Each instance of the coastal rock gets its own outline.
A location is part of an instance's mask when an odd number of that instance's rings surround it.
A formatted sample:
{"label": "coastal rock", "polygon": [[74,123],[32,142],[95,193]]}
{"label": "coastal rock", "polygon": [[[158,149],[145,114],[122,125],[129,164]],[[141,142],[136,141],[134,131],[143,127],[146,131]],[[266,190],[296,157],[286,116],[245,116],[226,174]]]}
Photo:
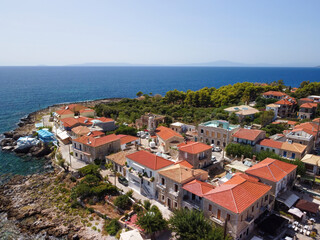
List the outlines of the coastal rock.
{"label": "coastal rock", "polygon": [[14,133],[12,132],[14,131],[11,131],[7,132],[3,133],[3,134],[5,137],[6,138],[12,138]]}
{"label": "coastal rock", "polygon": [[6,151],[12,151],[14,148],[14,146],[5,146],[1,148],[3,149],[1,150]]}
{"label": "coastal rock", "polygon": [[15,142],[12,138],[5,138],[0,142],[0,146],[13,146]]}
{"label": "coastal rock", "polygon": [[36,157],[43,157],[51,153],[51,149],[47,146],[42,146],[40,149],[38,146],[38,149],[36,151],[32,152],[32,155]]}
{"label": "coastal rock", "polygon": [[14,133],[13,137],[11,137],[15,140],[18,140],[19,138],[25,136],[22,134],[18,133]]}
{"label": "coastal rock", "polygon": [[26,146],[28,147],[20,148],[16,148],[15,147],[14,152],[18,153],[22,153],[26,154],[30,152],[29,151],[31,147],[32,146]]}

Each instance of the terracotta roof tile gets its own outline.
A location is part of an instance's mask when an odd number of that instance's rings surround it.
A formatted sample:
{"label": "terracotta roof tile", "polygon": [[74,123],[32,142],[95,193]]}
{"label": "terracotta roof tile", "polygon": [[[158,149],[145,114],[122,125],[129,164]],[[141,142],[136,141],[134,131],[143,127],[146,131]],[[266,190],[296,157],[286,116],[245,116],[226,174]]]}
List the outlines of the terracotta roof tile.
{"label": "terracotta roof tile", "polygon": [[290,101],[287,99],[282,99],[276,102],[275,103],[275,104],[282,105],[293,105],[296,103],[292,101]]}
{"label": "terracotta roof tile", "polygon": [[200,169],[193,169],[183,166],[179,164],[175,164],[175,165],[169,167],[165,169],[158,172],[159,174],[168,178],[178,183],[183,183],[187,181],[189,181],[196,178],[196,177],[203,176],[206,178],[208,177],[208,172],[205,171]]}
{"label": "terracotta roof tile", "polygon": [[262,146],[273,148],[280,149],[282,145],[283,142],[277,141],[270,139],[266,139],[268,138],[261,140],[258,144]]}
{"label": "terracotta roof tile", "polygon": [[161,139],[166,140],[167,140],[175,136],[183,139],[182,135],[181,135],[178,133],[169,128],[162,126],[161,126],[156,129],[156,133]]}
{"label": "terracotta roof tile", "polygon": [[212,147],[206,144],[198,142],[196,142],[190,141],[186,143],[184,142],[178,145],[179,150],[185,152],[192,154],[196,154],[209,150],[213,149],[212,148]]}
{"label": "terracotta roof tile", "polygon": [[142,150],[141,151],[133,153],[127,156],[127,158],[131,159],[131,160],[140,164],[146,167],[154,170],[158,170],[160,169],[174,164],[172,161],[165,159],[149,152]]}
{"label": "terracotta roof tile", "polygon": [[300,129],[306,132],[315,136],[317,135],[318,129],[320,129],[320,127],[314,122],[306,122],[295,126],[294,129]]}
{"label": "terracotta roof tile", "polygon": [[305,150],[307,146],[306,145],[298,144],[300,143],[295,143],[283,142],[282,146],[281,147],[282,151],[283,150],[299,153],[303,153]]}
{"label": "terracotta roof tile", "polygon": [[108,143],[115,141],[119,141],[120,142],[119,138],[114,134],[110,134],[112,135],[103,136],[103,137],[96,138],[89,136],[83,136],[79,138],[73,140],[73,141],[78,142],[84,144],[88,146],[95,147],[101,146]]}
{"label": "terracotta roof tile", "polygon": [[119,136],[120,142],[121,145],[129,143],[135,141],[136,141],[140,138],[128,135],[116,135]]}
{"label": "terracotta roof tile", "polygon": [[115,121],[111,118],[101,117],[96,119],[99,120],[103,122],[111,122]]}
{"label": "terracotta roof tile", "polygon": [[200,197],[202,197],[206,194],[213,190],[215,187],[212,185],[208,183],[200,181],[195,179],[195,180],[192,181],[183,185],[183,189],[196,195]]}
{"label": "terracotta roof tile", "polygon": [[238,131],[233,134],[233,137],[244,139],[252,141],[256,140],[259,136],[260,134],[264,132],[264,131],[259,130],[249,129],[240,128]]}
{"label": "terracotta roof tile", "polygon": [[65,118],[60,120],[66,128],[67,127],[72,127],[76,125],[77,124],[79,124],[87,126],[91,126],[92,124],[91,120],[94,120],[91,118],[84,117],[80,117],[74,118],[76,117],[68,117],[70,118]]}
{"label": "terracotta roof tile", "polygon": [[289,96],[287,94],[282,92],[276,91],[269,91],[262,94],[263,95],[265,96],[270,95],[280,97]]}
{"label": "terracotta roof tile", "polygon": [[300,108],[309,108],[307,109],[317,108],[318,104],[316,103],[305,103],[301,105]]}
{"label": "terracotta roof tile", "polygon": [[186,167],[191,168],[193,168],[193,165],[192,165],[188,162],[185,160],[181,160],[183,161],[179,161],[174,164],[179,164]]}
{"label": "terracotta roof tile", "polygon": [[237,213],[241,213],[254,204],[258,200],[270,191],[271,187],[262,183],[256,181],[248,177],[244,177],[245,173],[244,175],[234,175],[230,180],[206,194],[203,196],[207,199],[218,205],[219,205],[233,212]]}
{"label": "terracotta roof tile", "polygon": [[71,131],[78,135],[87,135],[90,131],[90,129],[88,127],[84,126],[79,126],[72,128],[72,129]]}
{"label": "terracotta roof tile", "polygon": [[298,167],[295,165],[291,164],[278,160],[270,158],[266,158],[266,159],[251,167],[245,171],[248,174],[265,179],[275,182],[277,182],[284,178],[287,175],[296,169]]}

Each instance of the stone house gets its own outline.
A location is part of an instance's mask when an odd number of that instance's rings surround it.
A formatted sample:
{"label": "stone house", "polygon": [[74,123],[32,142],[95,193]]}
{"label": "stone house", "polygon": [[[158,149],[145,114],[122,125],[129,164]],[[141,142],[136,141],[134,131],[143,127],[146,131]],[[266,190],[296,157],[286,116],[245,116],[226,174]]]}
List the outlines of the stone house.
{"label": "stone house", "polygon": [[280,150],[280,154],[282,157],[294,160],[295,159],[301,159],[306,153],[307,146],[297,143],[293,142],[290,140],[287,141],[282,143]]}
{"label": "stone house", "polygon": [[261,130],[251,129],[240,128],[239,130],[235,132],[232,136],[233,138],[233,142],[238,143],[246,144],[251,146],[255,146],[259,141],[265,138],[266,134],[266,132]]}
{"label": "stone house", "polygon": [[306,170],[306,172],[312,175],[320,175],[320,156],[318,156],[311,154],[307,154],[300,160],[304,163]]}
{"label": "stone house", "polygon": [[190,141],[188,142],[184,142],[178,145],[179,153],[178,158],[180,161],[184,160],[191,164],[194,168],[202,168],[207,166],[211,164],[212,152],[212,147],[206,144],[198,142],[194,142]]}
{"label": "stone house", "polygon": [[258,178],[261,182],[266,184],[272,187],[271,193],[275,198],[281,193],[287,190],[291,189],[294,180],[296,176],[297,165],[295,165],[278,160],[270,158],[266,158],[266,159],[256,164],[250,168],[245,171],[245,173],[251,176]]}
{"label": "stone house", "polygon": [[157,137],[157,143],[162,151],[166,153],[167,152],[169,152],[171,147],[176,147],[181,143],[185,140],[184,139],[183,136],[171,129],[163,126],[161,126],[157,128],[155,132]]}
{"label": "stone house", "polygon": [[95,112],[94,109],[89,108],[79,104],[71,104],[64,107],[62,107],[54,113],[55,120],[73,117],[77,116],[88,117],[93,117],[95,116]]}
{"label": "stone house", "polygon": [[205,215],[212,221],[222,227],[225,227],[226,232],[230,233],[230,234],[233,239],[242,240],[249,239],[249,235],[254,231],[255,227],[254,223],[257,218],[267,210],[271,210],[274,201],[270,198],[271,192],[270,194],[271,187],[262,183],[256,178],[241,173],[237,173],[228,181],[203,195],[203,210]]}
{"label": "stone house", "polygon": [[184,166],[180,164],[176,164],[158,172],[159,176],[157,184],[158,200],[160,202],[166,206],[170,209],[176,209],[181,208],[183,195],[183,191],[182,186],[186,183],[196,179],[203,181],[207,180],[208,176],[208,172],[204,171],[200,169],[192,169]]}
{"label": "stone house", "polygon": [[266,138],[262,140],[256,144],[255,149],[256,152],[265,151],[271,151],[279,155],[280,155],[281,151],[281,147],[283,142],[281,141],[275,141],[275,140]]}
{"label": "stone house", "polygon": [[83,161],[87,163],[91,163],[96,159],[104,159],[106,155],[108,155],[112,153],[117,152],[120,150],[120,141],[118,137],[116,135],[112,134],[107,136],[99,137],[83,136],[79,138],[73,139],[72,142],[73,156],[77,159]]}
{"label": "stone house", "polygon": [[302,103],[304,104],[300,105],[298,113],[298,118],[301,119],[310,119],[315,117],[316,112],[318,105],[317,103]]}
{"label": "stone house", "polygon": [[263,92],[262,97],[266,98],[277,99],[279,100],[284,98],[288,96],[287,94],[282,92],[276,91],[269,91],[264,93]]}
{"label": "stone house", "polygon": [[290,97],[286,97],[274,103],[275,104],[280,106],[278,109],[278,114],[281,118],[294,117],[296,116],[295,108],[296,106],[296,101],[294,98]]}
{"label": "stone house", "polygon": [[198,141],[201,142],[210,144],[214,144],[216,146],[222,147],[226,147],[226,145],[232,141],[232,136],[240,127],[240,125],[233,125],[228,123],[230,122],[223,120],[215,120],[211,121],[199,124],[198,129]]}

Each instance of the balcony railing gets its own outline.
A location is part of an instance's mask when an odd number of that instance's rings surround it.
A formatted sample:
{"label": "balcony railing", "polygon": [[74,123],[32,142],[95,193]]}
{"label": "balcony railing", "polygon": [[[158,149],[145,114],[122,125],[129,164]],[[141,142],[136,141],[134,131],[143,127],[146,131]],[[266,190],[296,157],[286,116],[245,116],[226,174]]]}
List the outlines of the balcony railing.
{"label": "balcony railing", "polygon": [[166,185],[163,185],[159,183],[157,183],[157,187],[163,190],[166,189]]}
{"label": "balcony railing", "polygon": [[183,200],[182,205],[183,209],[185,207],[191,208],[189,209],[194,209],[201,210],[200,200],[198,203],[190,201],[191,200]]}
{"label": "balcony railing", "polygon": [[176,197],[179,195],[179,191],[175,191],[172,189],[170,189],[169,192],[170,194]]}
{"label": "balcony railing", "polygon": [[203,156],[199,156],[199,160],[202,160],[207,158],[207,156],[205,155]]}
{"label": "balcony railing", "polygon": [[223,226],[224,222],[221,220],[212,215],[211,217],[210,215],[210,219],[214,222],[220,225],[221,226]]}
{"label": "balcony railing", "polygon": [[252,215],[251,215],[247,216],[248,217],[244,220],[249,224],[251,224],[254,220],[254,216]]}

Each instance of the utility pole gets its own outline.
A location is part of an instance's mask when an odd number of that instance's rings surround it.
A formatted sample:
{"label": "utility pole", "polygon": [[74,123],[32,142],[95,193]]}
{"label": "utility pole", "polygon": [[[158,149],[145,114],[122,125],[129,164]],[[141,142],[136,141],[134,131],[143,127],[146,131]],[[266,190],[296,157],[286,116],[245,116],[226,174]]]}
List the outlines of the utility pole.
{"label": "utility pole", "polygon": [[71,164],[71,159],[70,148],[70,144],[67,146],[69,146],[68,150],[69,148],[69,155],[70,167],[72,167]]}

